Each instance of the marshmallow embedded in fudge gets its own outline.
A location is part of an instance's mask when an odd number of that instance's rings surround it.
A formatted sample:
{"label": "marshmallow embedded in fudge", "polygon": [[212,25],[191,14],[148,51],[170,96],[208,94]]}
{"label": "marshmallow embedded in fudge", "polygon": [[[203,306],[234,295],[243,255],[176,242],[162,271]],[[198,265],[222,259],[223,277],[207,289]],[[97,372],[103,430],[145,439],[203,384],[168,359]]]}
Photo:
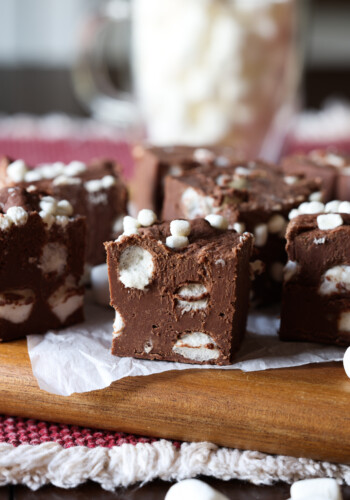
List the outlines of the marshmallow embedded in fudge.
{"label": "marshmallow embedded in fudge", "polygon": [[204,164],[217,165],[215,166],[225,167],[245,159],[242,151],[229,147],[224,147],[218,146],[201,148],[186,146],[150,147],[138,145],[134,147],[132,152],[135,164],[135,172],[132,192],[131,193],[133,203],[137,211],[146,208],[151,209],[159,215],[161,214],[164,194],[164,180],[166,175],[179,176],[184,172],[198,167]]}
{"label": "marshmallow embedded in fudge", "polygon": [[0,188],[0,340],[12,340],[33,333],[43,333],[49,329],[65,327],[83,320],[83,299],[84,289],[79,285],[84,266],[85,236],[85,220],[80,217],[72,217],[72,210],[68,202],[49,197],[36,190],[29,192],[21,187]]}
{"label": "marshmallow embedded in fudge", "polygon": [[288,261],[284,271],[280,336],[284,340],[299,340],[344,345],[350,345],[350,214],[338,214],[328,213],[300,215],[291,221],[287,229],[287,245]]}
{"label": "marshmallow embedded in fudge", "polygon": [[347,200],[350,199],[350,156],[342,154],[337,152],[324,150],[314,150],[307,154],[292,155],[283,159],[281,168],[287,178],[296,178],[298,182],[305,177],[309,179],[319,178],[321,182],[322,194],[324,196],[316,201],[329,201],[333,199]]}
{"label": "marshmallow embedded in fudge", "polygon": [[329,478],[318,478],[314,479],[310,479],[302,480],[296,482],[291,486],[290,493],[291,497],[290,500],[312,500],[316,499],[323,500],[342,500],[342,496],[340,487],[335,479]]}
{"label": "marshmallow embedded in fudge", "polygon": [[[94,265],[104,262],[105,258],[103,243],[108,240],[116,237],[121,230],[121,218],[126,214],[127,190],[121,178],[120,168],[113,162],[102,160],[94,161],[88,164],[78,161],[73,161],[67,164],[60,162],[40,165],[35,168],[28,167],[23,160],[13,161],[6,157],[0,160],[0,187],[10,187],[17,186],[45,191],[48,195],[47,200],[43,200],[42,205],[43,216],[48,224],[54,223],[51,214],[60,217],[61,224],[66,224],[66,217],[74,213],[87,217],[87,242],[86,261],[88,265]],[[57,207],[49,201],[51,197],[68,202],[59,202]],[[70,209],[66,207],[70,204]]]}
{"label": "marshmallow embedded in fudge", "polygon": [[350,379],[350,346],[346,351],[343,358],[343,363],[344,369],[346,373],[346,374]]}
{"label": "marshmallow embedded in fudge", "polygon": [[175,484],[169,489],[165,497],[165,500],[185,500],[189,499],[194,500],[229,500],[226,496],[214,489],[206,483],[197,479],[186,479]]}
{"label": "marshmallow embedded in fudge", "polygon": [[[106,243],[111,297],[111,303],[116,312],[112,353],[119,356],[129,356],[148,359],[159,359],[192,363],[229,364],[237,350],[245,330],[250,284],[250,273],[249,260],[252,252],[253,236],[248,233],[240,235],[234,231],[217,229],[204,219],[197,219],[192,221],[176,220],[139,228],[137,233],[122,236],[113,242]],[[184,240],[186,244],[168,244]]]}
{"label": "marshmallow embedded in fudge", "polygon": [[[284,176],[276,166],[259,161],[248,162],[230,163],[224,167],[213,164],[208,165],[204,164],[177,176],[169,176],[165,178],[165,197],[163,207],[163,219],[168,220],[184,218],[189,219],[203,217],[224,229],[226,220],[229,228],[241,233],[248,231],[254,235],[259,259],[264,262],[266,271],[257,277],[253,286],[256,299],[266,301],[280,297],[281,270],[286,261],[284,237],[290,211],[309,201],[310,196],[319,192],[319,183],[302,179],[296,183],[286,183]],[[316,206],[321,202],[313,201]]]}
{"label": "marshmallow embedded in fudge", "polygon": [[109,292],[108,271],[107,264],[100,264],[102,265],[94,266],[91,270],[90,277],[91,287],[92,293],[94,301],[99,304],[105,306],[109,306]]}

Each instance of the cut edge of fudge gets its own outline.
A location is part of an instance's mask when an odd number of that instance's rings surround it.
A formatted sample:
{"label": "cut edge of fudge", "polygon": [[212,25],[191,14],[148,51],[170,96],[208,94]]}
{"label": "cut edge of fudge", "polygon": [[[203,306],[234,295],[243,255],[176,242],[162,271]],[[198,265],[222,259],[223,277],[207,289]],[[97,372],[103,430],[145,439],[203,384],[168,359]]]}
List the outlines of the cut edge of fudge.
{"label": "cut edge of fudge", "polygon": [[84,266],[85,232],[85,217],[73,217],[73,208],[67,200],[57,200],[34,188],[27,190],[17,187],[0,189],[0,333],[0,340],[13,340],[29,334],[43,333],[50,329],[62,328],[84,320],[83,308],[84,288],[80,284]]}
{"label": "cut edge of fudge", "polygon": [[[116,355],[191,363],[229,364],[240,345],[245,329],[249,300],[250,281],[249,264],[254,237],[249,233],[241,235],[228,229],[222,216],[210,221],[199,219],[195,221],[177,220],[169,222],[155,222],[147,227],[142,227],[135,218],[133,233],[130,218],[126,222],[127,234],[122,235],[114,242],[106,242],[111,298],[111,303],[116,312],[112,353]],[[222,295],[225,284],[229,291],[226,298]],[[226,273],[232,277],[228,281]]]}

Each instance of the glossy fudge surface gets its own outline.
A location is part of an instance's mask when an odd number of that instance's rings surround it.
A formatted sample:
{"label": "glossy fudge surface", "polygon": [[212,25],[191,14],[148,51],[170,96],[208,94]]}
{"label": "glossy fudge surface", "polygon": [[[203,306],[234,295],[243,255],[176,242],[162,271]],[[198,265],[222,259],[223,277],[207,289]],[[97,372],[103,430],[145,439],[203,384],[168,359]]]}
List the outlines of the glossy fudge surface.
{"label": "glossy fudge surface", "polygon": [[[284,340],[297,340],[344,345],[350,345],[350,214],[322,214],[320,219],[318,214],[306,215],[301,215],[292,220],[287,231],[287,242],[288,262],[285,268],[281,320],[280,337]],[[322,221],[330,220],[330,224],[322,225]]]}
{"label": "glossy fudge surface", "polygon": [[0,189],[0,340],[11,340],[30,334],[43,333],[49,329],[61,328],[83,320],[83,296],[84,290],[80,285],[84,264],[85,238],[85,219],[81,217],[72,217],[73,208],[66,200],[58,201],[34,189],[29,192],[22,188],[15,187]]}
{"label": "glossy fudge surface", "polygon": [[245,330],[250,287],[249,263],[253,242],[252,234],[240,235],[231,230],[220,230],[213,227],[203,218],[192,222],[187,246],[180,248],[169,248],[170,223],[157,223],[147,228],[140,228],[139,233],[128,236],[123,235],[117,241],[106,244],[112,305],[116,311],[112,353],[119,356],[129,356],[147,359],[164,360],[193,363],[229,364],[239,347]]}
{"label": "glossy fudge surface", "polygon": [[165,181],[165,196],[163,214],[165,220],[181,217],[192,219],[213,213],[222,215],[229,221],[229,227],[241,232],[248,231],[255,235],[256,259],[262,260],[265,270],[256,279],[253,286],[256,299],[260,302],[267,302],[280,298],[283,267],[286,261],[285,242],[285,231],[290,211],[314,195],[319,196],[319,183],[301,178],[291,184],[290,179],[282,174],[277,166],[260,161],[253,161],[224,167],[204,166],[183,174],[177,177],[168,176]]}
{"label": "glossy fudge surface", "polygon": [[8,187],[13,186],[28,187],[33,185],[58,199],[67,199],[72,205],[75,213],[86,217],[87,229],[86,263],[92,266],[105,262],[105,254],[103,245],[104,241],[114,238],[121,230],[122,217],[126,214],[127,192],[125,184],[122,180],[120,167],[114,162],[107,160],[96,160],[88,164],[76,161],[66,165],[60,162],[42,165],[35,168],[28,167],[22,160],[15,160],[5,157],[0,162],[0,186]]}

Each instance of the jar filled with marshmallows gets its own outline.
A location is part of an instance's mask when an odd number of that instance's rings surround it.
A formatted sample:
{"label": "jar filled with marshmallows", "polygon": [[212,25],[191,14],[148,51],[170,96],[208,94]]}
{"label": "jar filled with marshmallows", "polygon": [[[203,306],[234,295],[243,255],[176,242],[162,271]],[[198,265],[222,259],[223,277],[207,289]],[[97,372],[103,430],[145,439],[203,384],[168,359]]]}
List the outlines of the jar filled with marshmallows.
{"label": "jar filled with marshmallows", "polygon": [[[84,72],[89,72],[90,86],[82,91],[82,83],[76,78],[78,94],[98,118],[112,121],[132,134],[136,130],[141,131],[149,142],[159,145],[180,144],[202,145],[219,144],[234,145],[244,150],[251,156],[261,154],[272,159],[277,155],[297,106],[302,63],[300,36],[301,32],[301,6],[298,0],[114,0],[107,3],[94,31],[89,38],[90,42],[84,46],[75,72],[82,80]],[[130,87],[121,91],[112,87],[107,74],[103,75],[100,64],[93,65],[87,54],[91,53],[90,44],[100,44],[106,29],[115,31],[116,38],[107,51],[100,46],[99,57],[103,59],[105,51],[110,53],[109,61],[113,66],[122,59],[130,68]],[[118,32],[122,37],[117,45]]]}

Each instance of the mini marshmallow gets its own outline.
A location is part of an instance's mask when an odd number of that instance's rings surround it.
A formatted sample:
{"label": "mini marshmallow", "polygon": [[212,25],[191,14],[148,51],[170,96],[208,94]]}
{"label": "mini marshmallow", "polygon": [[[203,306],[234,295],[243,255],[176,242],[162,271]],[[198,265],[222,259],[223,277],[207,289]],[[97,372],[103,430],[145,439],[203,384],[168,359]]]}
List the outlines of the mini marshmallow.
{"label": "mini marshmallow", "polygon": [[226,218],[220,215],[214,214],[210,214],[205,217],[205,220],[207,220],[211,226],[218,229],[225,230],[228,228],[228,222]]}
{"label": "mini marshmallow", "polygon": [[169,489],[166,495],[165,500],[185,500],[189,499],[194,500],[228,500],[228,498],[210,486],[206,483],[197,479],[186,479],[175,484]]}
{"label": "mini marshmallow", "polygon": [[268,228],[267,224],[259,224],[254,228],[255,246],[260,247],[264,246],[266,244],[268,237]]}
{"label": "mini marshmallow", "polygon": [[73,214],[73,208],[71,204],[66,200],[62,200],[58,201],[56,209],[56,214],[59,215],[72,216]]}
{"label": "mini marshmallow", "polygon": [[215,157],[214,153],[207,149],[203,148],[199,148],[194,151],[193,156],[194,160],[199,162],[200,163],[210,163],[214,161]]}
{"label": "mini marshmallow", "polygon": [[291,220],[299,215],[299,210],[297,209],[292,209],[289,214],[288,216],[289,220]]}
{"label": "mini marshmallow", "polygon": [[54,215],[55,215],[56,212],[57,200],[50,196],[47,196],[42,198],[39,205],[40,205],[41,210],[49,214]]}
{"label": "mini marshmallow", "polygon": [[299,180],[300,179],[296,176],[285,176],[284,178],[284,182],[289,185],[293,185],[297,183]]}
{"label": "mini marshmallow", "polygon": [[141,225],[138,221],[138,220],[130,216],[125,216],[123,220],[123,227],[125,235],[138,234],[138,229]]}
{"label": "mini marshmallow", "polygon": [[327,213],[331,213],[329,212],[335,213],[339,212],[339,207],[341,203],[341,202],[337,200],[335,200],[328,202],[325,206],[325,212]]}
{"label": "mini marshmallow", "polygon": [[338,212],[341,213],[345,213],[350,214],[350,202],[348,201],[344,201],[342,202],[341,202],[338,208]]}
{"label": "mini marshmallow", "polygon": [[172,236],[177,237],[188,237],[191,231],[191,226],[189,221],[183,220],[174,220],[170,222],[170,231]]}
{"label": "mini marshmallow", "polygon": [[305,214],[313,214],[320,213],[324,212],[325,207],[324,204],[318,201],[309,201],[311,202],[306,202],[301,204],[299,208],[300,213]]}
{"label": "mini marshmallow", "polygon": [[335,214],[331,213],[333,214],[327,214],[319,215],[317,218],[317,222],[319,229],[324,230],[330,230],[340,226],[343,224],[343,220],[341,216],[339,214]]}
{"label": "mini marshmallow", "polygon": [[309,200],[310,202],[313,201],[321,202],[323,198],[323,193],[320,191],[312,193],[309,197]]}
{"label": "mini marshmallow", "polygon": [[50,229],[53,224],[55,221],[55,217],[51,214],[47,213],[47,212],[42,210],[42,211],[39,212],[39,216],[43,219],[44,223],[46,223],[49,229]]}
{"label": "mini marshmallow", "polygon": [[241,234],[245,232],[246,227],[244,223],[240,222],[237,222],[233,224],[233,228],[237,233]]}
{"label": "mini marshmallow", "polygon": [[96,266],[92,267],[90,277],[93,298],[95,302],[101,305],[105,306],[109,306],[110,297],[109,290],[108,271],[107,264],[103,264]]}
{"label": "mini marshmallow", "polygon": [[102,187],[105,189],[107,189],[115,185],[116,183],[116,178],[111,175],[105,175],[101,180]]}
{"label": "mini marshmallow", "polygon": [[175,236],[173,235],[166,238],[166,244],[169,248],[176,249],[180,249],[186,247],[189,243],[189,239],[185,236]]}
{"label": "mini marshmallow", "polygon": [[350,379],[350,348],[349,346],[345,352],[343,360],[343,364],[346,374]]}
{"label": "mini marshmallow", "polygon": [[8,177],[13,181],[17,183],[18,182],[23,182],[28,169],[24,161],[20,159],[19,159],[8,165],[6,172]]}
{"label": "mini marshmallow", "polygon": [[83,162],[77,161],[73,161],[64,167],[64,175],[68,176],[70,177],[79,175],[85,172],[87,167],[86,166]]}
{"label": "mini marshmallow", "polygon": [[69,218],[67,216],[61,215],[57,215],[55,219],[56,224],[57,224],[63,227],[63,228],[66,227],[69,222]]}
{"label": "mini marshmallow", "polygon": [[141,209],[138,214],[137,219],[141,226],[147,227],[151,226],[156,222],[157,218],[157,216],[152,210],[148,209]]}
{"label": "mini marshmallow", "polygon": [[286,221],[282,215],[276,214],[269,219],[267,226],[268,226],[268,231],[273,234],[278,233],[285,230],[286,225]]}
{"label": "mini marshmallow", "polygon": [[10,207],[7,211],[7,217],[16,225],[25,225],[28,219],[28,213],[22,208],[24,207]]}
{"label": "mini marshmallow", "polygon": [[335,479],[327,478],[318,478],[314,479],[310,479],[298,481],[294,483],[291,487],[290,492],[291,500],[307,500],[313,498],[317,498],[320,500],[342,500],[342,496],[340,488]]}
{"label": "mini marshmallow", "polygon": [[30,182],[34,182],[39,181],[43,178],[38,170],[40,169],[34,169],[27,172],[24,177],[24,181],[29,183]]}
{"label": "mini marshmallow", "polygon": [[6,231],[7,230],[11,227],[13,223],[12,219],[5,214],[0,214],[0,230]]}

